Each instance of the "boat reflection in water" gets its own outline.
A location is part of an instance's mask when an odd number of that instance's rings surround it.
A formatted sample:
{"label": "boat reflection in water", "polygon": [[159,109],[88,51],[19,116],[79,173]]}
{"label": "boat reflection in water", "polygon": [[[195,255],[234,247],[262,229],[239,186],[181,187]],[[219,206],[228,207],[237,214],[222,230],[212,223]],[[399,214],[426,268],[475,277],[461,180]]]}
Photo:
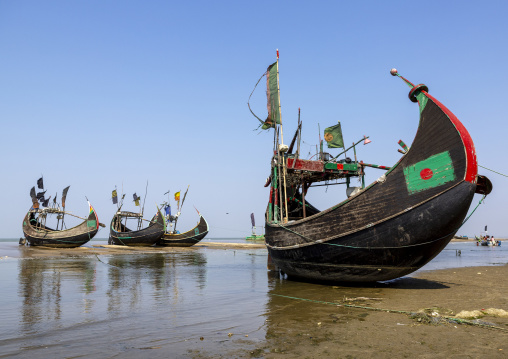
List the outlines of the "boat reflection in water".
{"label": "boat reflection in water", "polygon": [[193,247],[189,248],[176,248],[170,252],[160,252],[73,257],[18,258],[0,262],[5,278],[3,304],[6,314],[0,324],[2,355],[73,357],[85,356],[92,357],[139,357],[141,349],[153,349],[149,357],[180,357],[195,350],[218,355],[224,351],[224,340],[228,341],[228,349],[241,350],[255,346],[254,341],[264,339],[264,312],[267,292],[266,255],[265,250],[222,250]]}
{"label": "boat reflection in water", "polygon": [[92,302],[85,300],[76,299],[76,293],[88,294],[96,290],[96,268],[97,262],[86,258],[78,258],[60,259],[51,258],[49,259],[31,259],[19,260],[19,272],[18,276],[19,286],[18,295],[21,299],[21,322],[23,326],[23,332],[30,333],[37,331],[51,322],[66,320],[64,313],[78,311],[85,313],[91,310]]}

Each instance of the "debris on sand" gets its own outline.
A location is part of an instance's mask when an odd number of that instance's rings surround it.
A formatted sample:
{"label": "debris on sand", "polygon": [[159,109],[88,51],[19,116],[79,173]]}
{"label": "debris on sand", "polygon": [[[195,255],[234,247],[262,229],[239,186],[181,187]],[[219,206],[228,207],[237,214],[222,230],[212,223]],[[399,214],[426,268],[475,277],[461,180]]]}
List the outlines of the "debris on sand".
{"label": "debris on sand", "polygon": [[486,315],[488,315],[496,317],[508,318],[508,312],[502,309],[493,308],[489,308],[487,309],[476,310],[470,311],[463,311],[459,312],[456,316],[457,318],[470,319],[475,319],[480,318]]}

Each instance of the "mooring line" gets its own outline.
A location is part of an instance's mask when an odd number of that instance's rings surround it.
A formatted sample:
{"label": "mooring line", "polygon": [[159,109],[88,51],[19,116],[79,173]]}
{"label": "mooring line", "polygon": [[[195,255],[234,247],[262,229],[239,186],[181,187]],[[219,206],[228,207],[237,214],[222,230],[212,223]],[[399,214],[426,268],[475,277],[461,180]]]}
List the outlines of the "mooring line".
{"label": "mooring line", "polygon": [[508,177],[508,175],[503,174],[495,171],[493,170],[480,165],[477,166],[480,167],[495,173],[503,176]]}

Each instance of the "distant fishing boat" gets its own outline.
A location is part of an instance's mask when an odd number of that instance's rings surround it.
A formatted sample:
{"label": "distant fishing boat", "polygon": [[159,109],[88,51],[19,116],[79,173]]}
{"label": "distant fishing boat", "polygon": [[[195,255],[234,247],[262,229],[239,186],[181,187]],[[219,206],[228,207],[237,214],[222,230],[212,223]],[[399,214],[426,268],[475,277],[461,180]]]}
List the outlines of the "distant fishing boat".
{"label": "distant fishing boat", "polygon": [[180,211],[183,206],[189,187],[188,187],[184,195],[181,206],[180,205],[180,192],[175,192],[175,201],[177,201],[177,214],[173,216],[171,213],[171,207],[169,200],[162,205],[165,211],[166,231],[156,245],[175,247],[189,247],[194,245],[203,239],[209,233],[209,227],[207,222],[203,215],[196,209],[199,216],[199,221],[195,227],[185,232],[181,233],[176,230],[177,222],[181,212]]}
{"label": "distant fishing boat", "polygon": [[[25,244],[26,240],[30,246],[41,246],[57,248],[71,248],[78,247],[88,242],[95,236],[99,229],[99,225],[104,226],[100,223],[96,213],[89,201],[89,213],[87,217],[79,217],[65,210],[65,203],[68,190],[70,185],[63,190],[61,203],[62,210],[56,200],[57,196],[53,199],[53,203],[50,207],[49,203],[51,196],[45,200],[45,191],[36,194],[35,186],[31,189],[30,194],[32,201],[32,206],[23,219],[22,227],[25,238],[20,240],[20,244]],[[71,228],[65,228],[65,215],[83,219],[83,222],[76,226]],[[56,216],[57,222],[55,228],[51,228],[47,226],[48,217]],[[38,181],[38,188],[44,189],[42,176]]]}
{"label": "distant fishing boat", "polygon": [[251,236],[246,237],[246,240],[264,240],[265,238],[265,236],[263,234],[257,235],[256,232],[255,220],[254,213],[251,213],[252,235],[251,233]]}
{"label": "distant fishing boat", "polygon": [[[266,214],[265,243],[273,264],[291,278],[345,282],[370,282],[394,279],[416,271],[435,257],[451,240],[463,223],[475,193],[488,195],[493,187],[487,178],[478,174],[476,153],[473,142],[467,130],[452,112],[430,95],[425,85],[414,85],[392,69],[391,74],[399,77],[411,88],[408,99],[419,104],[420,121],[416,136],[410,149],[400,140],[403,149],[401,158],[392,168],[364,163],[356,158],[356,144],[370,142],[367,136],[333,158],[321,148],[315,160],[305,160],[300,157],[301,122],[299,117],[297,130],[290,146],[284,145],[280,109],[278,60],[267,68],[268,117],[264,121],[258,118],[263,129],[274,128],[274,155],[271,159],[271,174],[265,186],[271,186]],[[311,205],[306,198],[308,190],[318,185],[346,184],[347,199],[321,211]],[[340,123],[325,130],[324,137],[329,147],[344,148]],[[365,187],[364,177],[366,166],[387,170],[377,181]],[[354,151],[354,158],[336,159],[352,147]],[[350,187],[351,178],[361,179],[361,187]],[[293,152],[295,139],[299,148]]]}
{"label": "distant fishing boat", "polygon": [[[110,232],[108,244],[131,246],[152,246],[161,238],[165,231],[166,227],[163,215],[160,209],[157,206],[157,212],[150,221],[143,218],[144,204],[139,213],[126,211],[122,211],[123,201],[125,195],[123,195],[122,200],[115,215],[113,216],[110,227]],[[139,206],[140,198],[134,192],[133,196],[136,206]],[[131,229],[126,225],[129,219],[133,220],[135,229]],[[117,193],[115,189],[113,192],[113,203],[117,205]],[[147,222],[145,227],[143,221]]]}

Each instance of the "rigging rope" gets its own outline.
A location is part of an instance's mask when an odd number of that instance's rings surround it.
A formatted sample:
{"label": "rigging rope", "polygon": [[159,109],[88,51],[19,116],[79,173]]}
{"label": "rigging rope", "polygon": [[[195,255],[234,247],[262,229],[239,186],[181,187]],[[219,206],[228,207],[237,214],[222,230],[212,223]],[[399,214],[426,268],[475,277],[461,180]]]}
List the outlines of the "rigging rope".
{"label": "rigging rope", "polygon": [[493,170],[480,165],[477,166],[493,172],[500,175],[507,177],[508,177],[508,175],[503,174],[495,171]]}

